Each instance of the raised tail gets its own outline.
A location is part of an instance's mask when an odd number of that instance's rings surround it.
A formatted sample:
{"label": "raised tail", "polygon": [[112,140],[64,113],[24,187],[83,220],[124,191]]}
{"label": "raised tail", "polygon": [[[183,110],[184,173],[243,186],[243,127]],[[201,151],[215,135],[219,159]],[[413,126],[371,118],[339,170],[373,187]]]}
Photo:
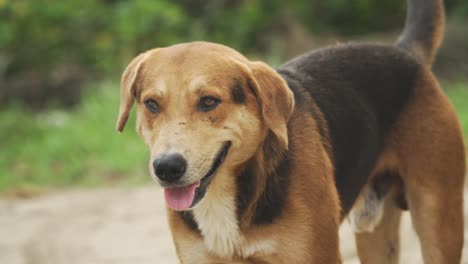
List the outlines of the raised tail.
{"label": "raised tail", "polygon": [[442,42],[445,26],[445,14],[443,0],[408,0],[408,8],[404,31],[397,41],[396,45],[408,50],[412,53],[423,63],[429,66],[431,66],[435,58],[438,49]]}

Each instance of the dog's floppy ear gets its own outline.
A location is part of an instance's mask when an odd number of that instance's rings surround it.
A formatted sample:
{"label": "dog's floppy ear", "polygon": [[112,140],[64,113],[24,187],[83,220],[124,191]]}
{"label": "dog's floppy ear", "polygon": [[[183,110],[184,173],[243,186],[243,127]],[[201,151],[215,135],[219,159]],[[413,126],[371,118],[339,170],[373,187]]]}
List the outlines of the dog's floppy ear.
{"label": "dog's floppy ear", "polygon": [[294,97],[292,92],[283,78],[273,69],[264,63],[260,62],[250,62],[249,66],[251,70],[252,78],[252,87],[254,90],[260,103],[263,118],[266,125],[274,134],[278,139],[281,145],[286,149],[288,148],[288,142],[287,123],[292,113],[294,106]]}
{"label": "dog's floppy ear", "polygon": [[150,50],[140,54],[131,61],[124,71],[122,75],[120,93],[120,107],[119,114],[117,122],[117,131],[122,132],[128,119],[130,111],[132,107],[135,97],[135,82],[139,73],[141,66],[144,61],[153,50]]}

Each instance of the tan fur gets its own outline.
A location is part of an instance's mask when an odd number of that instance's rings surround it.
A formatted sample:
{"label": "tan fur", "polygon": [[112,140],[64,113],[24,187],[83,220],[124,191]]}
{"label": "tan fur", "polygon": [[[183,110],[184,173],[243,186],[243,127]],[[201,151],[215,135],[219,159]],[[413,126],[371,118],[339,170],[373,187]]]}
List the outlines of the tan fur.
{"label": "tan fur", "polygon": [[[175,211],[168,209],[168,219],[179,259],[183,263],[341,263],[338,248],[338,232],[341,210],[335,185],[329,137],[320,135],[316,121],[301,109],[294,108],[294,99],[284,80],[265,64],[250,61],[231,49],[217,44],[197,42],[149,51],[135,58],[124,73],[122,81],[122,100],[117,128],[122,131],[133,101],[137,100],[137,131],[149,147],[152,161],[159,153],[182,152],[187,159],[189,171],[184,180],[187,185],[201,179],[206,173],[223,143],[228,140],[233,143],[229,153],[210,185],[207,194],[192,210],[200,232],[192,231]],[[395,185],[382,206],[383,215],[371,233],[357,234],[357,246],[363,263],[396,263],[397,257],[399,211],[393,203],[398,195],[407,199],[417,233],[421,239],[425,263],[456,263],[460,258],[459,254],[463,241],[462,190],[464,181],[465,161],[461,132],[453,109],[428,69],[423,69],[412,100],[405,109],[391,132],[389,142],[380,156],[371,175],[390,169],[400,172],[402,185]],[[269,172],[279,162],[286,147],[295,150],[290,172],[293,176],[282,214],[271,225],[251,226],[252,216]],[[257,184],[253,199],[240,219],[236,218],[236,174],[247,161],[258,163]],[[252,87],[253,91],[246,92],[246,104],[233,104],[229,92],[234,78]],[[216,111],[205,113],[195,110],[200,96],[215,95],[223,101]],[[148,111],[142,103],[148,98],[156,99],[161,109],[160,113],[155,114]],[[396,246],[394,254],[381,255],[388,249],[388,244],[380,244],[383,238],[389,239]],[[261,148],[266,144],[271,145],[273,153],[264,153]],[[372,252],[372,245],[377,245],[379,254]],[[451,225],[442,225],[442,221],[450,221]],[[354,210],[360,210],[358,202]],[[365,188],[360,196],[367,194]]]}
{"label": "tan fur", "polygon": [[454,109],[440,88],[432,74],[428,72],[424,72],[421,77],[413,101],[397,124],[394,144],[400,158],[399,168],[402,172],[407,200],[415,229],[421,240],[423,255],[425,263],[456,263],[460,261],[461,248],[463,244],[463,192],[465,168],[465,153],[461,130]]}
{"label": "tan fur", "polygon": [[356,240],[358,255],[362,264],[370,264],[374,263],[385,264],[395,264],[399,263],[399,226],[401,214],[401,210],[394,205],[392,199],[392,195],[389,195],[383,204],[382,212],[385,217],[381,218],[378,224],[369,232],[361,232],[356,234]]}
{"label": "tan fur", "polygon": [[434,76],[428,69],[420,74],[413,99],[401,115],[390,136],[390,142],[379,159],[374,174],[389,168],[399,172],[404,187],[396,185],[397,190],[391,192],[385,201],[383,217],[373,232],[356,234],[357,246],[362,263],[398,263],[399,239],[398,240],[399,211],[394,202],[402,191],[408,204],[416,233],[420,239],[424,263],[460,263],[463,244],[463,190],[465,175],[465,154],[461,130],[453,107],[439,86]]}
{"label": "tan fur", "polygon": [[[176,223],[177,227],[172,228],[175,240],[176,248],[185,248],[177,251],[183,263],[318,263],[340,263],[338,248],[339,205],[337,193],[334,186],[331,161],[327,157],[326,152],[322,147],[316,127],[308,115],[297,113],[290,122],[296,126],[302,126],[309,135],[316,135],[311,137],[299,134],[294,136],[298,141],[311,146],[311,150],[302,149],[297,155],[298,163],[309,165],[296,167],[290,172],[298,175],[298,181],[293,182],[291,187],[292,193],[287,199],[284,212],[274,225],[254,228],[245,225],[242,229],[242,241],[236,249],[237,253],[231,258],[219,258],[221,254],[215,254],[206,247],[201,262],[191,254],[200,255],[199,249],[196,254],[189,245],[192,238],[186,236],[187,229],[179,218],[171,212],[170,223]],[[219,184],[218,179],[224,178],[224,174],[220,173],[213,184]],[[301,226],[297,229],[285,229],[280,226]],[[321,215],[328,215],[333,218],[327,217],[328,221],[322,221]],[[311,192],[311,186],[317,186]],[[230,184],[226,181],[227,186],[236,186]],[[198,209],[198,206],[195,210],[195,216]],[[313,206],[320,203],[319,207]],[[207,237],[204,237],[205,245]],[[298,145],[294,147],[300,149]]]}

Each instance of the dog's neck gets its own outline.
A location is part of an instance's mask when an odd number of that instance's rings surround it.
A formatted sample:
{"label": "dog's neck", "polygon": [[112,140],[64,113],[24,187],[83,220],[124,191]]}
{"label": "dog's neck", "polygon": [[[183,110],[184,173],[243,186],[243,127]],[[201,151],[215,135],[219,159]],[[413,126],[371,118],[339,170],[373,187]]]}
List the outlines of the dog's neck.
{"label": "dog's neck", "polygon": [[237,177],[237,213],[241,226],[247,228],[252,225],[262,225],[272,223],[281,213],[288,188],[289,181],[288,177],[290,166],[290,162],[289,151],[282,148],[273,134],[269,132],[261,149],[246,165]]}
{"label": "dog's neck", "polygon": [[289,181],[287,176],[289,171],[290,162],[288,151],[281,148],[273,134],[269,133],[257,154],[239,169],[236,174],[229,178],[236,182],[226,182],[221,184],[238,186],[231,194],[228,190],[228,186],[218,186],[209,192],[202,203],[191,212],[180,213],[185,222],[195,231],[200,232],[204,238],[205,244],[210,251],[222,256],[244,255],[245,251],[249,251],[249,243],[243,233],[252,226],[272,224],[281,213],[288,188]]}
{"label": "dog's neck", "polygon": [[229,257],[240,254],[241,248],[244,243],[243,237],[241,234],[238,219],[236,215],[236,199],[235,190],[231,187],[235,184],[227,180],[234,178],[220,171],[218,176],[223,176],[226,180],[219,181],[219,177],[212,182],[212,187],[216,186],[216,188],[211,188],[206,194],[201,203],[192,210],[193,218],[196,223],[197,230],[203,235],[204,244],[210,252],[222,257]]}

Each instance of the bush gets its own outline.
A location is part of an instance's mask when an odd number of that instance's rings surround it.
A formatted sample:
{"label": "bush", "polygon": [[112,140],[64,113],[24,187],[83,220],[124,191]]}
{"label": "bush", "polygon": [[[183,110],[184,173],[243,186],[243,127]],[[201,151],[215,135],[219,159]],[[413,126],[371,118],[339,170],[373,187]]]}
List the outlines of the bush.
{"label": "bush", "polygon": [[144,0],[124,1],[84,0],[80,1],[70,0],[29,1],[21,0],[7,1],[1,12],[6,21],[0,25],[0,39],[2,52],[10,56],[9,73],[14,73],[28,65],[30,69],[39,72],[48,71],[58,64],[66,64],[70,63],[90,66],[89,72],[96,70],[101,71],[115,68],[115,63],[138,51],[156,43],[163,45],[172,43],[181,38],[185,17],[179,7],[165,0],[152,1]]}
{"label": "bush", "polygon": [[128,58],[149,47],[157,45],[168,45],[181,39],[186,28],[185,16],[180,8],[168,0],[153,1],[149,0],[121,1],[99,0],[57,0],[39,1],[16,0],[14,1],[0,1],[0,15],[3,21],[0,25],[0,68],[0,86],[4,87],[0,92],[0,102],[20,97],[33,104],[42,105],[42,101],[57,100],[72,103],[77,100],[63,100],[68,97],[77,97],[79,93],[74,90],[80,88],[80,81],[86,77],[94,77],[120,69],[127,63]]}
{"label": "bush", "polygon": [[[262,53],[268,52],[271,48],[272,34],[280,35],[287,29],[284,24],[288,15],[299,19],[311,31],[319,33],[331,31],[343,34],[353,34],[401,27],[405,12],[405,1],[383,0],[331,0],[327,1],[317,0],[246,0],[242,1],[228,0],[83,0],[0,0],[0,88],[0,105],[17,97],[33,106],[41,106],[55,100],[67,105],[77,103],[82,80],[107,75],[117,75],[133,56],[142,51],[157,46],[165,46],[180,42],[195,40],[207,40],[226,44],[243,52]],[[467,15],[468,5],[463,1],[452,2],[448,5],[460,16]]]}

